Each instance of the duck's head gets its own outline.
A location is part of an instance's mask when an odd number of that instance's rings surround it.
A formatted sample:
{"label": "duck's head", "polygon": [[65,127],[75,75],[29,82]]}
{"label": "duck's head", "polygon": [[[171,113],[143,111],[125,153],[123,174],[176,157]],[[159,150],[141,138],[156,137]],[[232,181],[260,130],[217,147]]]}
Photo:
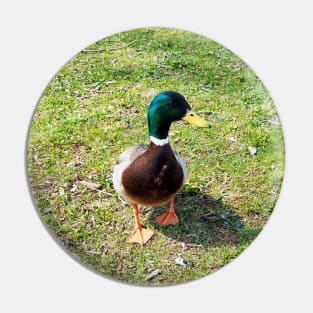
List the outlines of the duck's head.
{"label": "duck's head", "polygon": [[207,121],[202,118],[198,116],[192,111],[190,106],[184,97],[180,93],[173,91],[163,91],[156,95],[152,101],[149,107],[148,112],[148,117],[149,135],[155,138],[160,139],[165,139],[168,137],[168,133],[171,123],[178,120],[184,120],[199,127],[210,127],[210,125]]}

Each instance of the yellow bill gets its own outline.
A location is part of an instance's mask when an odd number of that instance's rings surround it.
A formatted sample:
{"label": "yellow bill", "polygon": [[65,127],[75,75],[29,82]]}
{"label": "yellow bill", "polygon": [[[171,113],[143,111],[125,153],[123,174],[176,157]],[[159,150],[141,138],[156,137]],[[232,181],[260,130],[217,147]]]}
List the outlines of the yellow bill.
{"label": "yellow bill", "polygon": [[211,127],[211,125],[204,119],[197,115],[192,111],[188,111],[187,113],[182,119],[190,123],[191,124],[195,125],[199,127]]}

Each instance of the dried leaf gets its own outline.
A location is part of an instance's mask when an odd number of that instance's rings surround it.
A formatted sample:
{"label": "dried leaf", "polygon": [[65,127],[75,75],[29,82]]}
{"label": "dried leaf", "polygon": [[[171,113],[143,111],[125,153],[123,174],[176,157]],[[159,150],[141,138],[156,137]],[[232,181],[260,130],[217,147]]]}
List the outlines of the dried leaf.
{"label": "dried leaf", "polygon": [[73,184],[72,189],[71,187],[70,192],[74,193],[77,189],[77,185],[75,184]]}
{"label": "dried leaf", "polygon": [[96,225],[94,216],[92,216],[90,221],[90,225],[93,227]]}
{"label": "dried leaf", "polygon": [[248,149],[250,153],[250,155],[255,155],[257,151],[257,148],[252,146],[249,146]]}
{"label": "dried leaf", "polygon": [[85,252],[91,255],[99,255],[103,254],[103,252],[94,250],[86,250]]}
{"label": "dried leaf", "polygon": [[44,209],[43,210],[44,215],[45,214],[51,212],[52,210],[52,208],[48,207]]}
{"label": "dried leaf", "polygon": [[229,140],[233,142],[237,142],[238,140],[238,138],[232,137],[230,137]]}
{"label": "dried leaf", "polygon": [[185,259],[181,257],[177,257],[175,260],[175,264],[180,265],[185,267],[186,266],[191,263]]}
{"label": "dried leaf", "polygon": [[129,110],[130,113],[138,113],[138,109],[135,107],[131,107]]}
{"label": "dried leaf", "polygon": [[84,250],[87,250],[88,248],[87,244],[84,242],[82,242],[82,246]]}
{"label": "dried leaf", "polygon": [[203,215],[200,217],[210,222],[212,222],[216,221],[220,219],[220,215],[219,217],[218,214],[214,212],[210,212],[208,213]]}
{"label": "dried leaf", "polygon": [[155,270],[150,273],[145,277],[145,281],[146,281],[150,280],[156,276],[161,273],[160,269],[157,269]]}
{"label": "dried leaf", "polygon": [[80,182],[80,183],[89,189],[94,190],[98,190],[102,189],[103,186],[99,183],[94,183],[89,181],[83,180],[78,182]]}

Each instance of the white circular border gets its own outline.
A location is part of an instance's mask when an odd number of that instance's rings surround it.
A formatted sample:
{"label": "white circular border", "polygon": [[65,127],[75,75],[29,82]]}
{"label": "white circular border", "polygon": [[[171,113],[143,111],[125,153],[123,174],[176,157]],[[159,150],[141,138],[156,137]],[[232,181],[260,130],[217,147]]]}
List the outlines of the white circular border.
{"label": "white circular border", "polygon": [[[2,7],[1,29],[6,31],[3,40],[1,63],[1,86],[3,90],[1,109],[1,173],[1,221],[0,232],[2,256],[0,274],[1,299],[0,307],[2,312],[41,311],[87,312],[97,310],[137,312],[138,309],[159,312],[165,307],[167,311],[189,312],[196,309],[215,312],[263,312],[268,311],[307,312],[313,309],[309,287],[313,278],[311,249],[313,212],[311,203],[312,147],[312,95],[312,47],[310,43],[312,24],[309,1],[285,2],[256,1],[252,3],[244,1],[194,2],[186,4],[179,1],[160,1],[149,4],[139,1],[115,1],[109,4],[98,1],[46,1],[42,3],[31,0],[26,2],[13,2]],[[107,279],[88,270],[68,256],[50,236],[40,221],[32,203],[26,182],[24,161],[26,136],[33,111],[42,92],[58,70],[79,51],[92,43],[109,35],[122,31],[145,26],[162,26],[179,28],[195,32],[217,41],[235,53],[255,71],[272,95],[283,124],[286,146],[286,169],[282,192],[272,216],[264,229],[251,246],[232,262],[214,274],[191,283],[172,287],[148,288],[129,286]]]}

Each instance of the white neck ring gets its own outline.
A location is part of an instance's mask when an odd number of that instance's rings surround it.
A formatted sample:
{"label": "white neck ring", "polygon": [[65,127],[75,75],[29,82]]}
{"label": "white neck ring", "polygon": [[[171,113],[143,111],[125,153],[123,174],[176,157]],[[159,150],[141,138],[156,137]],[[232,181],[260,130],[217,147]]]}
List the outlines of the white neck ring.
{"label": "white neck ring", "polygon": [[168,137],[164,139],[160,139],[153,136],[150,136],[151,143],[152,141],[155,145],[162,146],[166,144],[168,144],[169,140],[168,141]]}

